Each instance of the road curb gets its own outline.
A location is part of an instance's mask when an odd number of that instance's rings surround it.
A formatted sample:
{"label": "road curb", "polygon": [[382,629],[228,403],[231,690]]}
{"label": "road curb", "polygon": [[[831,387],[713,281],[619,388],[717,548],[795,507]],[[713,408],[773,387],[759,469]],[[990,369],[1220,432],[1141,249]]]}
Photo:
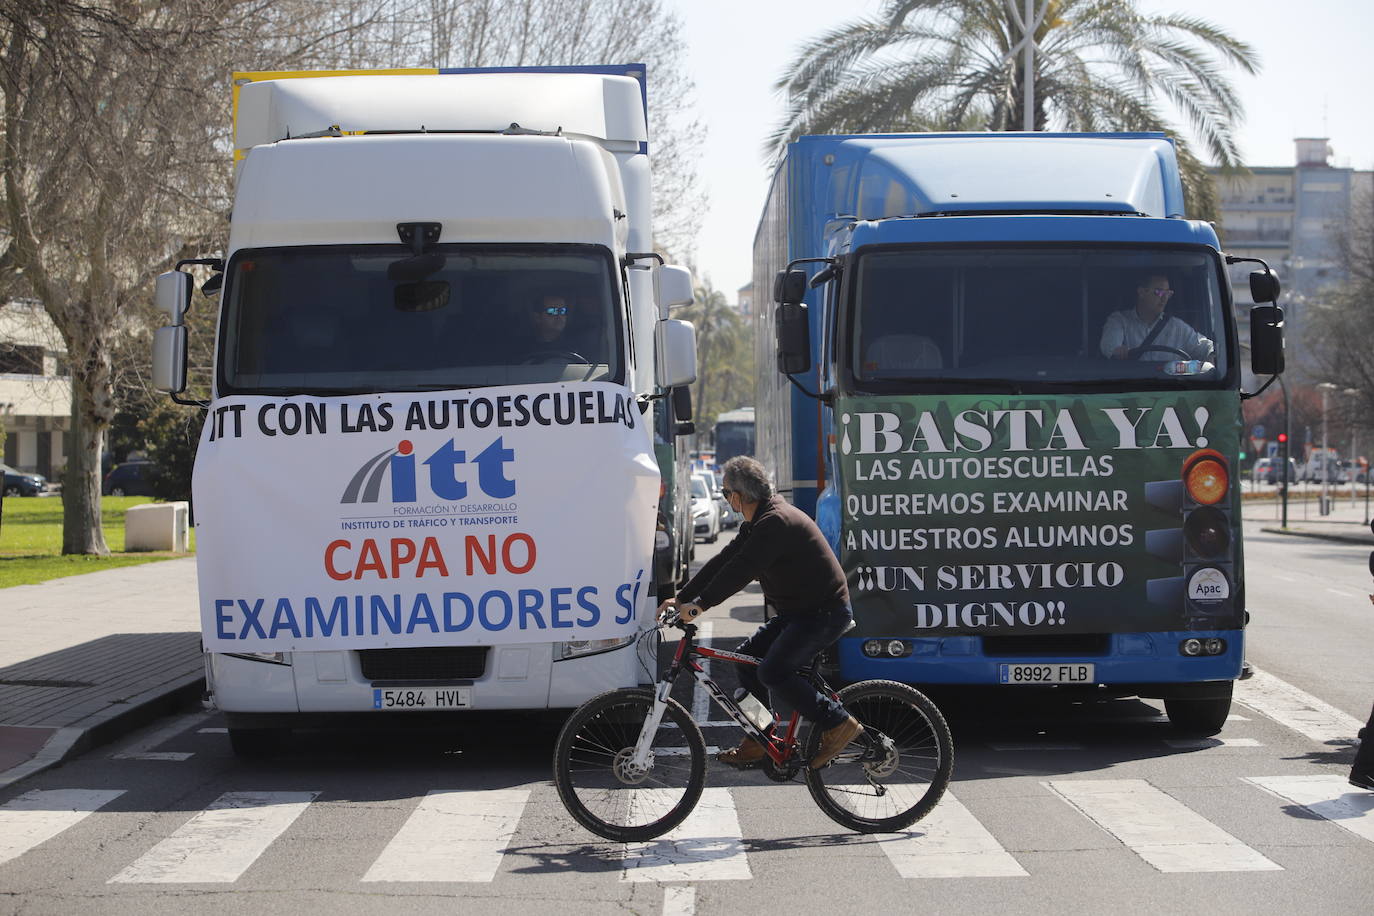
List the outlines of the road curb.
{"label": "road curb", "polygon": [[93,748],[109,743],[130,732],[199,698],[205,691],[204,675],[191,675],[166,685],[135,702],[111,709],[119,710],[87,727],[59,727],[33,757],[0,774],[0,789],[4,789],[38,773],[54,767]]}
{"label": "road curb", "polygon": [[1286,529],[1277,527],[1262,527],[1261,532],[1292,536],[1356,544],[1374,547],[1374,539],[1367,536],[1358,536],[1307,531],[1290,528]]}

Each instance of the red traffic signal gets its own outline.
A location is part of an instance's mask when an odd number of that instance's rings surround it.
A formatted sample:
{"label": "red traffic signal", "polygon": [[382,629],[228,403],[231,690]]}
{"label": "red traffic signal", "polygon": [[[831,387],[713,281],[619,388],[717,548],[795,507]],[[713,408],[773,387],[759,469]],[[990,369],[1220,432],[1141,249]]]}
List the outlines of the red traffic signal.
{"label": "red traffic signal", "polygon": [[1288,442],[1288,434],[1286,433],[1280,432],[1277,437],[1277,441],[1281,444]]}

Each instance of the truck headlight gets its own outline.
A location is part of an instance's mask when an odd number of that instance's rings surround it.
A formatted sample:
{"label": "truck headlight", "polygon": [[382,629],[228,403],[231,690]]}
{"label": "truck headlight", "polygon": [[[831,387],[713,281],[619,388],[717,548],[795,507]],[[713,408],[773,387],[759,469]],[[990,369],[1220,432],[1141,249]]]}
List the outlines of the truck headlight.
{"label": "truck headlight", "polygon": [[244,653],[224,653],[228,656],[252,661],[269,663],[290,666],[291,661],[287,652],[246,652]]}
{"label": "truck headlight", "polygon": [[634,641],[635,635],[611,639],[589,640],[576,640],[557,643],[556,656],[556,661],[592,655],[615,650],[630,644]]}

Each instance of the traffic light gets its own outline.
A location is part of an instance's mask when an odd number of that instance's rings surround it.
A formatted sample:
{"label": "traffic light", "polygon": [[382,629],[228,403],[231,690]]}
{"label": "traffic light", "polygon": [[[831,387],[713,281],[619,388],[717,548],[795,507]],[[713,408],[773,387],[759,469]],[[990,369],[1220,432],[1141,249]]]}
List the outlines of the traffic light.
{"label": "traffic light", "polygon": [[1277,440],[1281,445],[1287,443],[1288,439],[1288,434],[1284,432],[1280,432],[1277,437]]}
{"label": "traffic light", "polygon": [[1225,457],[1214,449],[1202,449],[1189,456],[1183,463],[1179,480],[1146,482],[1145,491],[1146,501],[1156,508],[1181,517],[1181,526],[1147,531],[1145,541],[1148,554],[1181,566],[1181,576],[1147,580],[1147,599],[1154,604],[1178,609],[1183,629],[1203,630],[1239,627],[1241,602],[1234,575],[1233,512],[1230,495],[1230,469]]}

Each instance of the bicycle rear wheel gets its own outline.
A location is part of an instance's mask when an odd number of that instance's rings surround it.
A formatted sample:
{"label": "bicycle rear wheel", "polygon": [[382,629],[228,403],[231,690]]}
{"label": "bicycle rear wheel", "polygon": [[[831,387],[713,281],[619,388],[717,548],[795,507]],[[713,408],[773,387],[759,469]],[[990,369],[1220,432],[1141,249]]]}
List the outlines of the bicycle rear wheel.
{"label": "bicycle rear wheel", "polygon": [[662,835],[685,819],[697,803],[705,783],[706,747],[700,728],[682,706],[669,698],[663,718],[652,739],[650,765],[646,773],[635,773],[629,764],[643,725],[654,703],[654,693],[647,689],[624,688],[599,695],[576,710],[563,727],[556,745],[554,759],[555,783],[564,806],[580,824],[601,837],[620,842],[644,841]]}
{"label": "bicycle rear wheel", "polygon": [[[947,723],[933,702],[912,687],[892,681],[866,681],[849,686],[838,693],[843,704],[866,730],[828,765],[819,770],[805,769],[805,779],[814,801],[828,817],[853,830],[866,833],[899,831],[928,815],[942,797],[953,771],[953,742]],[[806,743],[806,759],[811,760],[818,751],[821,729],[813,727]]]}

